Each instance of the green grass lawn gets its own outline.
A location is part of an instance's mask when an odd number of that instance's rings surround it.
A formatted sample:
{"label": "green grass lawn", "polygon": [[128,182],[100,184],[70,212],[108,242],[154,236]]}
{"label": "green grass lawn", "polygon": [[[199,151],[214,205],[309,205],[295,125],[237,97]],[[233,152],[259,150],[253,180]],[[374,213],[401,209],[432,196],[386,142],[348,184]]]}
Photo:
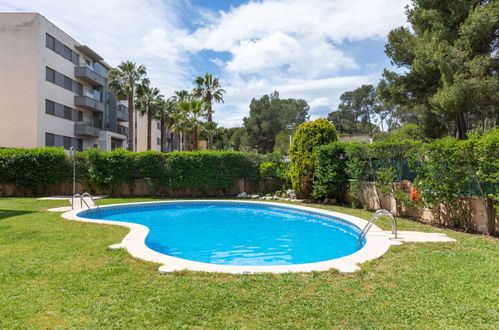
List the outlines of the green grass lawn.
{"label": "green grass lawn", "polygon": [[[0,328],[147,328],[151,327],[252,328],[270,327],[289,328],[480,328],[499,329],[499,240],[485,237],[435,228],[404,219],[398,219],[399,229],[404,230],[441,231],[456,239],[457,243],[411,243],[392,247],[383,257],[362,265],[362,270],[354,274],[340,274],[335,271],[293,274],[236,275],[183,272],[161,275],[156,271],[159,265],[132,258],[126,251],[107,249],[108,245],[120,242],[129,230],[123,227],[89,224],[64,220],[59,213],[50,213],[45,209],[65,205],[65,201],[40,201],[30,198],[0,198]],[[368,219],[372,213],[347,208],[324,207]],[[99,203],[136,202],[146,199],[106,199]],[[390,229],[389,221],[382,220],[379,227]]]}

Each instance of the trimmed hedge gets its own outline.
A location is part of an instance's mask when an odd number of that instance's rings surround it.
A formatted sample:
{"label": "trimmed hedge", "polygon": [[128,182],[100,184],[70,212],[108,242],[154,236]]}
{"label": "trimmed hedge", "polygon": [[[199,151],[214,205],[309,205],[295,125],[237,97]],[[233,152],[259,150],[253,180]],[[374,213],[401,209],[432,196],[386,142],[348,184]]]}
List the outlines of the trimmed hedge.
{"label": "trimmed hedge", "polygon": [[[252,153],[246,153],[231,151],[206,151],[163,153],[154,151],[135,153],[120,149],[109,152],[92,149],[77,154],[77,171],[78,179],[85,182],[89,186],[113,193],[120,186],[133,183],[136,179],[147,179],[153,187],[160,187],[173,189],[194,188],[202,191],[213,189],[218,190],[233,187],[236,179],[244,179],[252,183],[256,183],[261,179],[260,172],[260,164],[266,162],[275,160],[275,155],[264,156]],[[62,148],[38,148],[36,149],[6,149],[0,150],[0,183],[13,185],[34,190],[46,186],[67,182],[72,176],[71,160]],[[272,170],[278,170],[281,165],[276,165]]]}
{"label": "trimmed hedge", "polygon": [[[410,141],[386,141],[370,144],[336,142],[316,149],[317,157],[313,196],[318,199],[327,198],[338,198],[338,194],[347,185],[355,202],[360,202],[362,189],[367,182],[375,182],[381,197],[392,196],[401,203],[413,203],[406,195],[394,189],[393,183],[408,180],[412,181],[418,191],[420,206],[427,206],[439,211],[441,204],[448,206],[464,216],[462,220],[456,219],[455,225],[466,228],[466,210],[459,209],[464,204],[459,201],[464,195],[472,195],[481,199],[486,205],[493,204],[497,208],[499,200],[499,129],[494,129],[482,136],[472,134],[468,140],[459,140],[452,138],[437,139],[429,143]],[[489,231],[493,233],[493,214],[487,214],[490,227]]]}
{"label": "trimmed hedge", "polygon": [[61,148],[47,147],[49,148],[19,149],[0,149],[0,183],[12,184],[25,189],[36,190],[45,186],[64,182],[72,176],[71,165],[68,159],[65,151]]}

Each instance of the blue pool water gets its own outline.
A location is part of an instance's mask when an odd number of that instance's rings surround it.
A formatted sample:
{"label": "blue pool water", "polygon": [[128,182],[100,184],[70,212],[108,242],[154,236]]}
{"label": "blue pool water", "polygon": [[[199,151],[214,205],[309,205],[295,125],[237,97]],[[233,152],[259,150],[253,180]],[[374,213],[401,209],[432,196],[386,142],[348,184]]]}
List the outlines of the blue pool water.
{"label": "blue pool water", "polygon": [[148,247],[158,252],[180,258],[207,263],[229,265],[261,266],[299,264],[323,261],[341,257],[354,253],[363,246],[357,243],[360,230],[352,224],[340,219],[311,212],[300,211],[280,206],[257,206],[234,202],[195,202],[191,203],[173,203],[153,204],[115,209],[102,208],[100,212],[80,212],[79,217],[143,224],[151,229],[145,243]]}

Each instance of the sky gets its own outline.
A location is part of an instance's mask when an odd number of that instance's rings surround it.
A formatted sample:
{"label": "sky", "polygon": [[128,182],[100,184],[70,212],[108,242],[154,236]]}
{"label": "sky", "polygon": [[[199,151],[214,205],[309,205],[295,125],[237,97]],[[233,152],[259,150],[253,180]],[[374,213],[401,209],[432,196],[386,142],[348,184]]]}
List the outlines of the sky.
{"label": "sky", "polygon": [[112,67],[127,59],[146,66],[152,85],[158,87],[167,98],[176,90],[193,88],[195,78],[207,72],[219,77],[226,94],[223,103],[214,106],[214,120],[224,127],[241,126],[243,117],[248,115],[250,100],[278,90],[281,98],[304,98],[310,106],[311,119],[326,117],[329,112],[336,110],[342,93],[365,84],[377,84],[384,68],[391,68],[390,61],[383,52],[387,34],[392,29],[402,25],[407,26],[405,8],[410,0],[263,0],[257,1],[186,0],[0,0],[0,12],[38,12],[81,43],[87,45],[103,57]]}

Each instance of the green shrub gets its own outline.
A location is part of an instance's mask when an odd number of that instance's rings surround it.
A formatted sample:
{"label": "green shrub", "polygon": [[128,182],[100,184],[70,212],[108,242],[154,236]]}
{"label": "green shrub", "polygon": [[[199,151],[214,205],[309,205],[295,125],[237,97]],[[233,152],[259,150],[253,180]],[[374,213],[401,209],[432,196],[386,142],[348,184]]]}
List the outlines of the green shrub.
{"label": "green shrub", "polygon": [[167,187],[175,189],[186,187],[208,189],[221,189],[233,186],[235,179],[242,178],[255,182],[259,179],[259,165],[261,158],[257,155],[231,151],[201,151],[199,152],[177,152],[166,154],[165,163],[164,182]]}
{"label": "green shrub", "polygon": [[299,125],[293,138],[290,150],[290,155],[291,161],[289,169],[289,175],[293,189],[300,195],[305,197],[309,197],[312,191],[312,184],[314,179],[316,158],[315,149],[322,145],[337,141],[337,136],[335,126],[325,119],[319,119],[313,122],[307,122]]}
{"label": "green shrub", "polygon": [[47,186],[48,185],[62,183],[71,177],[71,165],[63,148],[58,148],[49,147],[45,148],[21,149],[0,149],[0,183],[5,183],[32,190],[36,190]]}
{"label": "green shrub", "polygon": [[330,144],[318,147],[316,151],[316,169],[313,187],[314,185],[313,197],[318,199],[331,198],[341,201],[348,181],[348,177],[346,173],[346,163],[347,159],[345,150],[346,144],[345,142],[335,142]]}
{"label": "green shrub", "polygon": [[113,151],[101,151],[97,149],[87,149],[82,153],[85,160],[85,176],[87,184],[91,187],[94,187],[112,192],[120,186],[124,184],[130,184],[137,178],[139,178],[139,171],[136,160],[138,154],[122,149],[117,149]]}

